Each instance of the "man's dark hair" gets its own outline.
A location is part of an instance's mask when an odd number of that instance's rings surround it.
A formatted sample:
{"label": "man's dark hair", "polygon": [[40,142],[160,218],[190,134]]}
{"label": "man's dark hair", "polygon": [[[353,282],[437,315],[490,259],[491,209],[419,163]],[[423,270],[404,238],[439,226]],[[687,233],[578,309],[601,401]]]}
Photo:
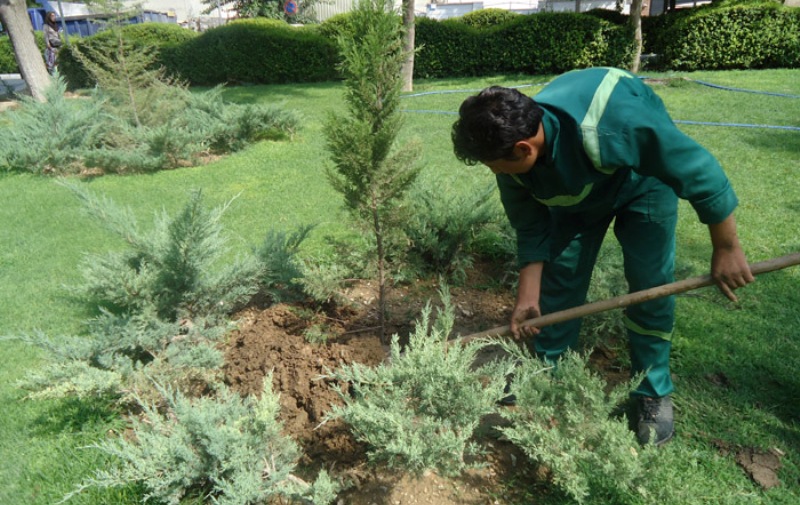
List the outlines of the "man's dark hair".
{"label": "man's dark hair", "polygon": [[512,159],[513,146],[519,141],[537,135],[543,112],[539,105],[531,98],[514,89],[497,86],[492,86],[481,91],[478,95],[467,98],[459,108],[459,118],[453,125],[451,133],[455,156],[465,164],[474,165],[480,162],[501,159]]}

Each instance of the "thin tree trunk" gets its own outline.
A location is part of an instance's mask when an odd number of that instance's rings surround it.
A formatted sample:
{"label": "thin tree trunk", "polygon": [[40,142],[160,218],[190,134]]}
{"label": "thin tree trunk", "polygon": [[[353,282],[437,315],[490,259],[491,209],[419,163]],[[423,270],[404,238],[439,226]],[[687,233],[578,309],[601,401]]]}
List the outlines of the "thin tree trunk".
{"label": "thin tree trunk", "polygon": [[45,98],[44,92],[51,81],[42,56],[35,41],[32,24],[28,15],[25,0],[0,0],[0,21],[8,33],[20,71],[22,77],[25,81],[32,96],[37,100],[43,102]]}
{"label": "thin tree trunk", "polygon": [[576,13],[580,13],[581,11],[581,0],[575,0],[575,11]]}
{"label": "thin tree trunk", "polygon": [[385,254],[383,241],[382,228],[376,199],[373,193],[371,205],[372,209],[373,224],[376,240],[377,252],[379,285],[378,302],[378,314],[380,330],[379,336],[382,344],[388,344],[386,336],[386,324],[385,320],[386,308],[386,295],[385,283],[386,279],[385,270]]}
{"label": "thin tree trunk", "polygon": [[631,63],[630,70],[635,73],[639,71],[641,55],[642,54],[643,42],[641,18],[643,0],[632,0],[630,15],[630,22],[634,31],[635,49]]}
{"label": "thin tree trunk", "polygon": [[403,51],[405,52],[406,58],[401,69],[402,91],[407,92],[413,91],[413,78],[414,60],[415,38],[415,0],[403,0],[403,24],[404,28],[403,43]]}

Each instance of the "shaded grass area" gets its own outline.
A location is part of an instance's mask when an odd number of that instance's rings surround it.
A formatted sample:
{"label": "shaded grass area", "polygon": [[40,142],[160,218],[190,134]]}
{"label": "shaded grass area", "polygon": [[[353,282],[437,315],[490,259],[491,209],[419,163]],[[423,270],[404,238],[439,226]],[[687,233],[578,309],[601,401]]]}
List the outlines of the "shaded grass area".
{"label": "shaded grass area", "polygon": [[[800,495],[800,382],[795,371],[800,360],[800,267],[764,275],[740,294],[740,304],[731,304],[710,288],[679,297],[673,364],[677,390],[675,396],[679,434],[675,446],[698,456],[702,471],[720,483],[720,497],[698,497],[697,503],[797,503]],[[345,238],[356,232],[349,225],[337,194],[328,186],[323,170],[328,162],[321,128],[327,114],[344,106],[340,83],[230,88],[227,97],[241,103],[279,103],[302,114],[302,129],[293,141],[261,143],[206,166],[130,177],[107,177],[84,181],[89,188],[131,208],[147,227],[154,211],[180,209],[192,189],[202,189],[209,206],[237,199],[223,219],[235,255],[259,243],[269,228],[288,230],[303,224],[319,224],[303,248],[306,255],[329,253],[326,236]],[[63,286],[80,281],[78,266],[83,254],[118,248],[122,245],[82,214],[77,199],[51,179],[19,174],[0,176],[0,320],[0,335],[39,330],[55,335],[77,334],[89,312],[69,298]],[[16,342],[0,341],[0,483],[0,504],[53,504],[94,469],[107,463],[97,451],[82,449],[122,426],[106,405],[61,401],[24,401],[14,382],[42,362],[39,353]],[[799,132],[682,125],[681,129],[709,148],[722,161],[741,200],[737,215],[742,243],[752,262],[800,250],[800,137]],[[800,95],[800,70],[772,70],[646,75],[666,79],[666,84],[653,84],[675,119],[800,126],[800,100],[725,91],[667,78],[687,77],[735,87]],[[479,167],[463,167],[454,159],[449,139],[453,113],[469,92],[404,98],[404,107],[438,112],[406,114],[404,136],[419,138],[423,146],[423,182],[450,191],[471,191],[494,182],[490,172]],[[714,444],[718,440],[737,445],[780,449],[786,453],[780,475],[783,485],[765,493],[755,488],[730,458],[721,456]],[[705,274],[711,253],[707,230],[682,201],[678,237],[678,267],[687,276]],[[545,83],[553,76],[501,76],[416,82],[416,92],[480,89],[490,84],[521,85]],[[87,492],[69,503],[141,503],[138,489]],[[727,377],[727,385],[718,385],[711,377]],[[539,86],[522,89],[533,96]]]}

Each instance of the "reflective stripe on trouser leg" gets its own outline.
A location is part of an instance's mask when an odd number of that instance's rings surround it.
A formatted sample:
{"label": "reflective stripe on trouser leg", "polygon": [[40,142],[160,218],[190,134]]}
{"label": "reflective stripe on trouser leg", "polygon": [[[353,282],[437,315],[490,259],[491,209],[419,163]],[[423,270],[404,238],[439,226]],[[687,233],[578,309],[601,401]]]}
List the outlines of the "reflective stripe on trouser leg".
{"label": "reflective stripe on trouser leg", "polygon": [[[625,267],[625,274],[631,293],[672,282],[674,278],[675,244],[675,229],[677,221],[677,198],[670,188],[660,183],[653,186],[639,198],[619,211],[615,222],[614,231],[622,247]],[[646,376],[634,394],[655,397],[665,396],[674,390],[670,374],[669,359],[671,347],[670,339],[673,331],[675,302],[674,295],[650,301],[629,307],[625,314],[625,322],[628,332],[633,374],[648,371]]]}
{"label": "reflective stripe on trouser leg", "polygon": [[[544,265],[540,298],[540,307],[544,315],[581,305],[585,302],[592,271],[601,245],[611,220],[611,216],[590,224],[565,217],[556,220],[554,227],[557,233],[553,240],[554,246],[554,259]],[[553,361],[569,348],[576,348],[581,324],[581,320],[573,320],[543,328],[540,334],[534,340],[533,352],[542,359]]]}

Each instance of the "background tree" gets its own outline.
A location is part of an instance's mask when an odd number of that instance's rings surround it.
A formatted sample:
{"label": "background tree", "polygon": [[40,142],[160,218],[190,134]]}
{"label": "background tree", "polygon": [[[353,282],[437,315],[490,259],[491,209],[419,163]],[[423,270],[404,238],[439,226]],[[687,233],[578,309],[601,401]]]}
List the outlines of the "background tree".
{"label": "background tree", "polygon": [[641,0],[632,0],[630,12],[630,20],[631,26],[634,32],[635,48],[631,63],[630,70],[635,73],[638,72],[640,65],[640,61],[643,45],[643,41],[641,21],[641,17],[643,1]]}
{"label": "background tree", "polygon": [[371,230],[375,240],[377,258],[379,293],[379,321],[382,339],[385,344],[386,272],[386,240],[392,224],[392,218],[397,216],[397,203],[418,175],[420,169],[415,166],[419,151],[416,145],[407,145],[397,149],[392,149],[401,127],[399,111],[401,84],[400,71],[406,56],[402,46],[402,26],[390,0],[361,0],[352,15],[352,31],[338,37],[342,60],[340,68],[345,79],[345,99],[349,114],[344,116],[334,115],[330,117],[325,130],[328,145],[335,167],[327,171],[332,186],[344,196],[347,209]]}
{"label": "background tree", "polygon": [[44,101],[45,90],[50,82],[48,73],[33,34],[33,27],[30,21],[25,0],[0,0],[0,21],[8,33],[21,74],[34,98],[39,101]]}
{"label": "background tree", "polygon": [[403,0],[403,9],[402,16],[404,32],[403,41],[403,49],[406,55],[406,58],[403,64],[401,72],[402,84],[402,91],[408,92],[413,91],[413,77],[415,49],[415,0]]}

